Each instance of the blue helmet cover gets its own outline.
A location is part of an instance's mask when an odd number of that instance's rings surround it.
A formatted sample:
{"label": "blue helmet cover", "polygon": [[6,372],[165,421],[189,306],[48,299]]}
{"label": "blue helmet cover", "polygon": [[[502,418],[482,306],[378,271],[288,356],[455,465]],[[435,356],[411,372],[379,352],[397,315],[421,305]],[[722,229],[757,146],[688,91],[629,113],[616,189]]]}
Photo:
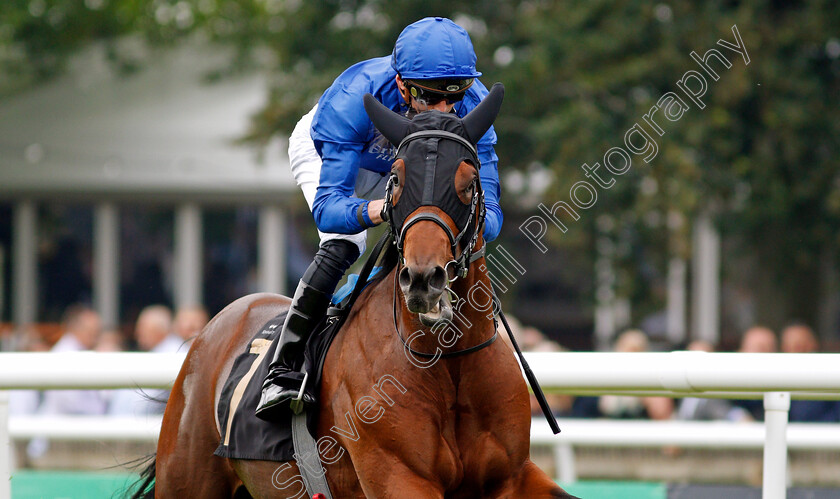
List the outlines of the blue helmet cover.
{"label": "blue helmet cover", "polygon": [[447,18],[435,17],[428,17],[407,26],[398,37],[392,55],[392,66],[403,79],[476,78],[482,75],[476,68],[476,57],[469,34],[463,28]]}

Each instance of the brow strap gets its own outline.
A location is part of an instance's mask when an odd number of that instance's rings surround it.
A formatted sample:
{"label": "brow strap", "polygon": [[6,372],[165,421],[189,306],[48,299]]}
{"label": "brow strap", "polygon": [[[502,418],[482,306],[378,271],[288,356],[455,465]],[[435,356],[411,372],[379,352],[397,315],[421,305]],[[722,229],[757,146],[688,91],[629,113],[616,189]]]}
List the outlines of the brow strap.
{"label": "brow strap", "polygon": [[478,162],[478,154],[475,146],[462,136],[451,132],[440,130],[421,130],[407,135],[400,143],[397,149],[397,155],[399,155],[400,151],[411,141],[422,138],[444,138],[458,142],[470,151],[470,153],[476,158],[476,162]]}

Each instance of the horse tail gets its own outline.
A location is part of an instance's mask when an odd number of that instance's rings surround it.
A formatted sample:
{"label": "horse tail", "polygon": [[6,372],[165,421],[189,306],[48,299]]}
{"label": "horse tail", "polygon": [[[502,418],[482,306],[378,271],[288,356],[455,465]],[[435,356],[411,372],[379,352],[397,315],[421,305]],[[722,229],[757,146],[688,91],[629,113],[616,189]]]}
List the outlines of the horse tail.
{"label": "horse tail", "polygon": [[156,458],[156,454],[154,453],[144,458],[142,462],[149,462],[142,471],[138,480],[131,485],[126,492],[125,497],[129,499],[154,499],[155,495]]}

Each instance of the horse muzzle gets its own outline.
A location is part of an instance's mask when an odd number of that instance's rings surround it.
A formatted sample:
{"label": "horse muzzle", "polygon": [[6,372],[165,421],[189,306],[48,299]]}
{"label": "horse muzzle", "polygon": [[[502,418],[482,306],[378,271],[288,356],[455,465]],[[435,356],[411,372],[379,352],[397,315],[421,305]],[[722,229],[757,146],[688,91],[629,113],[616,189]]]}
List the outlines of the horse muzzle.
{"label": "horse muzzle", "polygon": [[429,328],[441,321],[451,321],[453,314],[452,307],[448,299],[448,293],[444,293],[448,285],[449,281],[447,274],[443,267],[437,266],[422,269],[406,266],[399,272],[399,282],[409,312],[418,314],[421,323]]}

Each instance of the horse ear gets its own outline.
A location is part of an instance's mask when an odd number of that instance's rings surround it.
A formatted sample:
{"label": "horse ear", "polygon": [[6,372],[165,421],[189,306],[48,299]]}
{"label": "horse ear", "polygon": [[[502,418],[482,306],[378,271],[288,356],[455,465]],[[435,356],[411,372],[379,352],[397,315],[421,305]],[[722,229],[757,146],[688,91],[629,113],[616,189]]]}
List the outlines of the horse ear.
{"label": "horse ear", "polygon": [[363,100],[365,109],[368,115],[375,126],[390,143],[397,146],[408,133],[408,128],[411,121],[386,107],[368,93],[364,95]]}
{"label": "horse ear", "polygon": [[468,138],[475,144],[481,139],[493,123],[499,113],[504,95],[504,86],[500,83],[495,83],[492,87],[487,97],[483,100],[466,116],[462,119],[462,123],[468,135]]}

